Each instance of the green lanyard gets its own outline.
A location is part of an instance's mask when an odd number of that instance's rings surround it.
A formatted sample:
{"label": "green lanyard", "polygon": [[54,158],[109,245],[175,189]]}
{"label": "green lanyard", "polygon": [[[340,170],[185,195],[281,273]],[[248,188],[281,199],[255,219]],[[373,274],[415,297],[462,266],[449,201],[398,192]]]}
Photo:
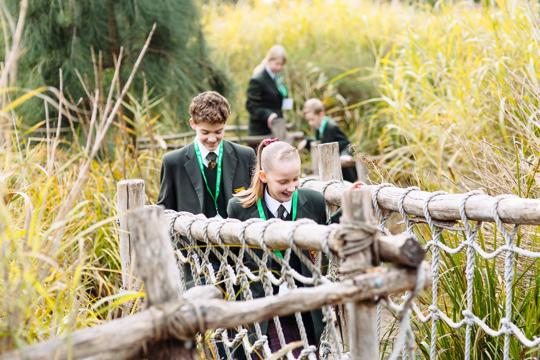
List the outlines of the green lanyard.
{"label": "green lanyard", "polygon": [[281,76],[276,75],[275,80],[278,91],[282,96],[284,98],[286,98],[288,95],[288,90],[286,86],[283,82],[283,80]]}
{"label": "green lanyard", "polygon": [[[292,221],[296,220],[297,211],[298,197],[298,191],[294,191],[292,198],[292,210],[291,208]],[[257,206],[260,219],[267,221],[267,218],[263,208],[262,201],[260,198],[257,201]],[[282,259],[283,259],[283,257],[282,253],[278,250],[274,250],[275,255]]]}
{"label": "green lanyard", "polygon": [[318,131],[319,135],[319,138],[322,139],[323,135],[328,124],[330,120],[331,119],[327,116],[325,116]]}
{"label": "green lanyard", "polygon": [[201,153],[197,141],[194,142],[194,147],[198,164],[207,190],[212,199],[214,203],[217,215],[219,215],[218,207],[217,203],[219,195],[220,190],[221,176],[222,172],[223,146],[223,141],[220,143],[218,152],[217,163],[218,168],[217,169],[216,184],[215,191],[215,195],[212,193],[205,175],[203,161]]}

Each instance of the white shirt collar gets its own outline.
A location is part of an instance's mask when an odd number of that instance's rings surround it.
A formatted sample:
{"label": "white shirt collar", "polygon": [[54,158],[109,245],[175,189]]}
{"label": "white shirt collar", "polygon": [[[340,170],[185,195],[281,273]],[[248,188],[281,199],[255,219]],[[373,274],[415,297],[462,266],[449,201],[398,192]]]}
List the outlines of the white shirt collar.
{"label": "white shirt collar", "polygon": [[273,73],[268,66],[265,66],[265,69],[269,75],[272,79],[275,79],[276,75],[276,74]]}
{"label": "white shirt collar", "polygon": [[264,198],[265,203],[268,209],[273,215],[273,216],[277,218],[277,212],[280,205],[284,206],[286,210],[286,216],[291,213],[292,199],[286,202],[282,203],[276,200],[270,196],[267,190],[268,189],[265,189]]}
{"label": "white shirt collar", "polygon": [[[194,138],[197,143],[200,151],[204,166],[207,167],[208,167],[208,161],[206,158],[210,151],[200,142],[198,138]],[[213,152],[217,154],[215,151],[211,151]]]}

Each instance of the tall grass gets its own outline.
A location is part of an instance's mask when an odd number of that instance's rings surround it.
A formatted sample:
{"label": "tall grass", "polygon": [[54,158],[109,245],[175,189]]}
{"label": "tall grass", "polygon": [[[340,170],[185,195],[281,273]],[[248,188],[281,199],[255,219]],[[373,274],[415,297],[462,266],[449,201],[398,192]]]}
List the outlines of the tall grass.
{"label": "tall grass", "polygon": [[[141,177],[150,179],[149,185],[154,185],[158,178],[156,161],[157,156],[138,154],[136,158],[121,156],[127,142],[121,132],[112,132],[113,124],[120,126],[127,121],[137,121],[118,117],[119,109],[151,38],[151,34],[127,80],[121,88],[116,82],[122,59],[120,55],[109,90],[89,93],[91,109],[78,108],[64,98],[61,89],[43,88],[31,90],[8,87],[6,81],[2,81],[0,114],[4,125],[0,147],[0,255],[0,352],[54,336],[66,334],[77,328],[89,326],[118,315],[118,305],[141,294],[120,294],[119,289],[119,275],[118,236],[115,223],[116,182],[122,178]],[[46,115],[50,114],[49,109],[55,109],[59,128],[63,122],[78,125],[71,137],[62,138],[55,134],[46,136],[41,144],[30,144],[26,138],[22,119],[16,115],[18,108],[34,97],[43,99]],[[2,79],[12,79],[15,66],[2,68]],[[143,119],[150,116],[149,107],[140,106],[146,111],[132,111]],[[102,145],[107,141],[113,143],[112,152],[107,157]],[[48,117],[40,122],[52,129],[52,120]],[[13,37],[12,51],[19,53],[18,44]]]}
{"label": "tall grass", "polygon": [[482,187],[493,193],[515,192],[528,197],[539,193],[536,183],[540,148],[537,112],[538,96],[538,4],[534,2],[501,0],[488,7],[466,2],[438,3],[434,6],[362,1],[319,1],[242,2],[237,5],[208,6],[204,9],[207,38],[218,63],[234,75],[236,90],[236,110],[243,119],[247,118],[243,107],[246,85],[253,68],[258,64],[271,44],[282,43],[288,51],[287,75],[296,103],[295,113],[288,116],[299,122],[303,100],[312,96],[322,97],[333,115],[348,129],[358,149],[370,155],[376,167],[372,173],[375,181],[385,180],[405,184],[417,183],[426,188],[460,191]]}

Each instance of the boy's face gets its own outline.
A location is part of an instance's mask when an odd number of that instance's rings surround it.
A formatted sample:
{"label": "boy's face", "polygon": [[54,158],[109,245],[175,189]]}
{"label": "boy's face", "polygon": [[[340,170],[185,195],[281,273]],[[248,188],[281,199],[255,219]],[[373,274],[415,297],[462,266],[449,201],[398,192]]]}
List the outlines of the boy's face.
{"label": "boy's face", "polygon": [[323,117],[324,119],[325,113],[323,112],[319,112],[321,113],[317,114],[312,110],[306,109],[303,113],[304,118],[308,121],[309,124],[312,129],[317,130],[320,128]]}
{"label": "boy's face", "polygon": [[301,169],[301,165],[299,159],[281,160],[277,167],[274,163],[267,171],[261,170],[259,174],[261,181],[266,184],[269,193],[271,197],[280,202],[286,202],[291,200],[293,193],[299,186],[299,181]]}
{"label": "boy's face", "polygon": [[210,151],[214,151],[218,149],[220,143],[224,136],[225,128],[225,124],[217,123],[219,124],[211,124],[207,122],[202,122],[196,123],[190,118],[189,122],[192,129],[196,132],[196,136],[198,140],[202,143],[205,148]]}

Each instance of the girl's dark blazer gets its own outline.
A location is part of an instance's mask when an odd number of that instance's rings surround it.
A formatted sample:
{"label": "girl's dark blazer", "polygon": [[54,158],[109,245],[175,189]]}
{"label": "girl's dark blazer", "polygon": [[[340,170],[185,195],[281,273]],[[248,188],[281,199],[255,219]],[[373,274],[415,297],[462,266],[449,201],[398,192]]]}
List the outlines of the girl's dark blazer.
{"label": "girl's dark blazer", "polygon": [[[167,153],[163,159],[160,178],[161,184],[157,204],[176,211],[185,211],[195,214],[202,213],[203,209],[205,186],[196,157],[193,142],[181,149]],[[226,204],[234,194],[249,187],[256,160],[253,149],[224,140],[223,151],[222,176],[223,186]]]}
{"label": "girl's dark blazer", "polygon": [[264,68],[252,76],[249,82],[247,93],[246,108],[249,113],[249,133],[252,135],[267,135],[271,134],[271,130],[267,124],[268,117],[274,112],[281,118],[283,117],[282,110],[282,105],[283,97],[279,91],[275,82]]}
{"label": "girl's dark blazer", "polygon": [[[297,219],[308,218],[313,220],[319,224],[326,224],[326,210],[324,198],[322,194],[313,190],[312,189],[298,189],[298,196]],[[238,198],[234,197],[229,201],[227,210],[229,218],[235,218],[244,221],[253,218],[260,218],[256,204],[248,208],[243,208]],[[324,326],[322,313],[319,309],[308,313],[303,313],[303,318],[310,320],[311,324],[305,324],[306,326],[312,326],[313,332],[315,339],[320,339]],[[291,254],[290,265],[303,275],[309,277],[312,275],[308,268],[299,259],[295,254]],[[265,296],[261,286],[254,286],[251,288],[254,298]],[[280,271],[280,265],[272,263],[268,265],[270,269]],[[262,322],[261,327],[263,333],[266,333],[268,322]],[[268,219],[272,217],[265,205],[264,208]]]}

